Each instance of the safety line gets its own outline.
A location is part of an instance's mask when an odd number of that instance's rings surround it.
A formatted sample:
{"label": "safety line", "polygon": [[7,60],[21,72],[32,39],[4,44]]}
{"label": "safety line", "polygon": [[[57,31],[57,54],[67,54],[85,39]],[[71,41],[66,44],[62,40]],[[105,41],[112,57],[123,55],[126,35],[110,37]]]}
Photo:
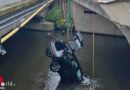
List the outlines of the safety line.
{"label": "safety line", "polygon": [[93,13],[92,18],[92,28],[93,36],[92,34],[93,38],[93,45],[92,58],[92,77],[96,76],[95,75],[95,15]]}
{"label": "safety line", "polygon": [[36,15],[43,9],[50,3],[54,0],[50,0],[41,7],[33,14],[27,19],[18,27],[16,28],[8,34],[1,39],[1,43],[3,43],[12,36],[18,31],[20,30],[20,28],[27,24],[32,18]]}
{"label": "safety line", "polygon": [[70,9],[69,11],[70,7],[69,9],[70,5],[70,0],[68,0],[68,4],[66,5],[68,5],[67,10],[67,41],[69,39],[69,35],[70,23],[70,14],[69,16],[70,13]]}

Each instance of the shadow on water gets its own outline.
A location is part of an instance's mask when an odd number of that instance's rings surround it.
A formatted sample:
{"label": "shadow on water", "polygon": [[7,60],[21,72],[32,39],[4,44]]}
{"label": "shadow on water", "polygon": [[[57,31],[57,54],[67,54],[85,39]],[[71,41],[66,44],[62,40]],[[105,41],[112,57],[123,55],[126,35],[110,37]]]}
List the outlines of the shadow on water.
{"label": "shadow on water", "polygon": [[[130,51],[130,47],[127,42],[125,38],[119,37],[106,36],[98,35],[95,36],[95,77],[91,79],[92,67],[92,35],[90,34],[83,34],[84,40],[84,47],[77,52],[76,53],[78,59],[80,63],[85,77],[89,78],[91,82],[90,86],[79,84],[68,85],[64,85],[60,84],[60,77],[58,73],[54,73],[49,70],[49,66],[51,61],[52,60],[45,55],[45,51],[48,46],[48,42],[49,42],[45,37],[47,34],[47,32],[40,32],[22,29],[20,31],[4,43],[4,47],[6,48],[8,54],[5,56],[0,57],[0,76],[4,76],[4,81],[12,81],[17,84],[16,85],[15,87],[6,87],[7,89],[12,90],[65,90],[130,90],[130,70],[129,72],[130,64],[130,57],[129,55]],[[62,36],[61,32],[51,32],[52,36],[53,36],[53,40],[60,39],[62,39],[66,41],[66,35]],[[72,38],[73,35],[69,37]]]}

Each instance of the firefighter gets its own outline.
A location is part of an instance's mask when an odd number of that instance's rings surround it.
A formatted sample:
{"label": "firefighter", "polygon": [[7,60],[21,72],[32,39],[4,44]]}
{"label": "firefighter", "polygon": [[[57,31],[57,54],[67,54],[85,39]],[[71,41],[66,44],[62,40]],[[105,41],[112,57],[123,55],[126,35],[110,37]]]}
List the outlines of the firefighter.
{"label": "firefighter", "polygon": [[47,33],[46,38],[47,39],[52,39],[52,37],[50,33]]}

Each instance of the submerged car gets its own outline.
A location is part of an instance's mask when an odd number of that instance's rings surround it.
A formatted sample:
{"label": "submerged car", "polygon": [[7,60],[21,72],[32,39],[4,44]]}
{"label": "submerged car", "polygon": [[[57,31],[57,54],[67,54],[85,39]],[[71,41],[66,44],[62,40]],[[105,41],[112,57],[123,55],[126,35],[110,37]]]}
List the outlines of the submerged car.
{"label": "submerged car", "polygon": [[61,81],[65,83],[72,82],[79,82],[83,80],[83,75],[81,67],[75,55],[75,51],[79,50],[78,49],[83,47],[83,38],[81,34],[79,33],[81,32],[77,32],[73,40],[72,40],[65,42],[61,41],[63,40],[58,40],[50,42],[49,47],[46,51],[46,54],[47,56],[52,58],[52,61],[50,65],[50,70],[54,72],[58,72],[59,73],[61,77]]}

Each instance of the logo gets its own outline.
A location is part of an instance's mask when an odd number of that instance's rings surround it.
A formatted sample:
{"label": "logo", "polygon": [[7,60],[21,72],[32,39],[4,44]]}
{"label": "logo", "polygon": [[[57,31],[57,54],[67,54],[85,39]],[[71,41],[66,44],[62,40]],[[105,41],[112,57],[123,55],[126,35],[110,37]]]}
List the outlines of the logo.
{"label": "logo", "polygon": [[4,87],[13,87],[17,85],[12,81],[4,81],[4,80],[3,76],[0,76],[0,90],[5,90],[6,88]]}

